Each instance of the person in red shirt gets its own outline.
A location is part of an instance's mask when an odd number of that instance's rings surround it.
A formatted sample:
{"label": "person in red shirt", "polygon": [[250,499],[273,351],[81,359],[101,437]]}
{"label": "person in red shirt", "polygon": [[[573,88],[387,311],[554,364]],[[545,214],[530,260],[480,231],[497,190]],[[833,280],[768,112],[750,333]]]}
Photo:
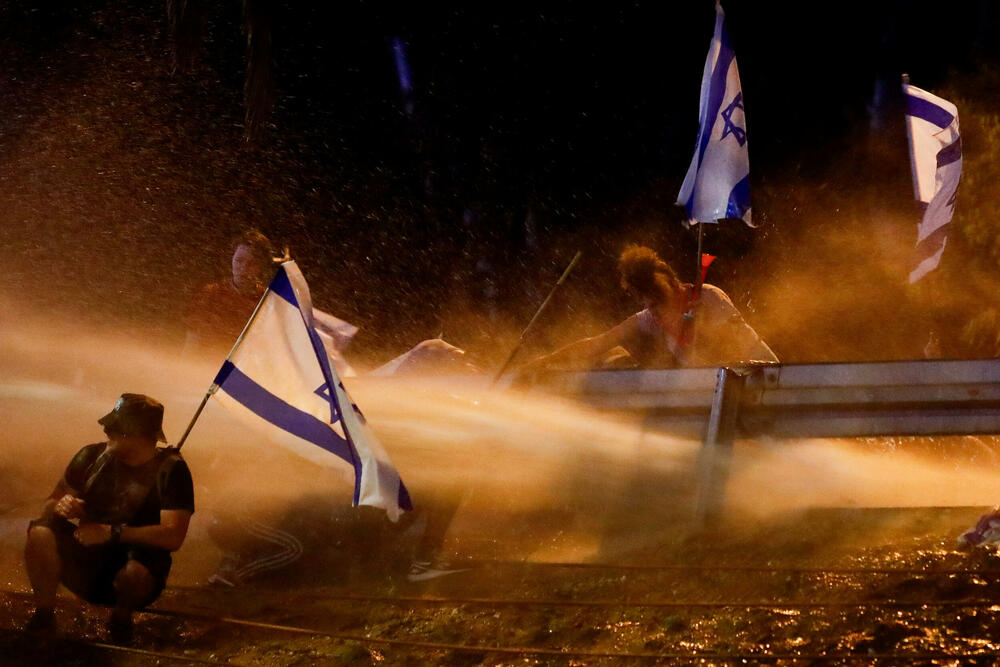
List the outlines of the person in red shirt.
{"label": "person in red shirt", "polygon": [[186,316],[185,354],[193,351],[222,349],[224,353],[233,345],[253,312],[273,274],[276,255],[274,248],[268,238],[257,230],[247,230],[233,242],[232,275],[227,279],[204,286],[196,295]]}
{"label": "person in red shirt", "polygon": [[[269,239],[259,231],[250,229],[235,238],[232,245],[231,277],[205,286],[197,292],[188,311],[185,322],[186,330],[184,355],[202,352],[218,354],[219,360],[232,348],[253,313],[273,275],[275,264],[281,260]],[[212,514],[209,535],[223,548],[224,556],[220,568],[208,581],[236,585],[258,573],[286,566],[298,560],[302,554],[302,545],[293,535],[258,521],[245,512],[224,512]],[[213,468],[221,464],[218,458],[211,464]]]}

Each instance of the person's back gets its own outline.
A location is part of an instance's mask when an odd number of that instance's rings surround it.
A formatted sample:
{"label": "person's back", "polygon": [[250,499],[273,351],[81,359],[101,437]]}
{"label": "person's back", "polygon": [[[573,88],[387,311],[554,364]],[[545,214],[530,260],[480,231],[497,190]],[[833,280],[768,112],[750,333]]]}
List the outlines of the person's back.
{"label": "person's back", "polygon": [[701,367],[727,365],[757,361],[778,362],[777,357],[746,322],[728,297],[721,289],[709,284],[702,285],[697,296],[693,286],[680,281],[674,271],[653,250],[632,244],[625,249],[619,259],[622,287],[642,301],[644,308],[606,332],[590,338],[581,339],[523,365],[520,374],[531,373],[540,368],[579,367],[581,362],[591,367],[616,348],[624,348],[641,368]]}
{"label": "person's back", "polygon": [[[714,285],[704,284],[696,302],[685,309],[693,314],[693,318],[667,325],[656,314],[655,309],[647,308],[633,315],[634,325],[622,345],[643,368],[701,367],[728,365],[753,361],[777,362],[777,357],[746,322],[725,293]],[[694,291],[691,285],[683,286],[690,293]]]}
{"label": "person's back", "polygon": [[254,309],[260,298],[260,294],[248,294],[239,292],[228,279],[204,286],[196,295],[187,314],[185,324],[189,340],[193,346],[223,350],[228,350],[238,337]]}

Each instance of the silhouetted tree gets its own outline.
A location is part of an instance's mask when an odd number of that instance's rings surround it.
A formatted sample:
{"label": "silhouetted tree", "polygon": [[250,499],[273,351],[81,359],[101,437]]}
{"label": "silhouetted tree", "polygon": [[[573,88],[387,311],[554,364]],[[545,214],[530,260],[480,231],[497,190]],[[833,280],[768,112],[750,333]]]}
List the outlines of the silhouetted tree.
{"label": "silhouetted tree", "polygon": [[[275,83],[272,40],[273,0],[242,0],[243,31],[246,36],[246,72],[244,82],[244,136],[247,141],[254,140],[273,111],[275,102]],[[168,23],[173,45],[175,69],[181,71],[190,69],[196,59],[196,52],[203,39],[206,11],[205,0],[167,0],[166,10]]]}

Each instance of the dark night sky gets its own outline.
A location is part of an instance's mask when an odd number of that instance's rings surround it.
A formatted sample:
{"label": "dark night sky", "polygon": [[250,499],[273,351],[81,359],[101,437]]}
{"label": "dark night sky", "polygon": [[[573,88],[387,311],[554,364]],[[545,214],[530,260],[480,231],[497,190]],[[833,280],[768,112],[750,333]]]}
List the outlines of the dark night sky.
{"label": "dark night sky", "polygon": [[[197,67],[172,73],[164,5],[134,1],[88,0],[61,3],[15,0],[0,7],[0,58],[9,74],[0,84],[5,116],[0,121],[3,180],[18,201],[3,222],[2,239],[14,257],[30,257],[32,264],[13,262],[8,286],[17,289],[47,269],[52,298],[96,305],[111,282],[133,316],[174,317],[193,285],[225,268],[224,249],[230,234],[251,223],[294,248],[303,265],[321,267],[340,289],[314,284],[320,302],[371,330],[389,314],[422,335],[433,335],[445,315],[433,311],[455,285],[465,286],[481,257],[504,269],[498,280],[513,321],[522,321],[538,300],[524,285],[548,285],[577,247],[589,248],[589,274],[609,273],[623,236],[690,249],[671,204],[689,163],[696,133],[700,77],[713,26],[713,2],[547,3],[448,4],[291,1],[267,4],[273,36],[277,105],[261,137],[248,146],[241,133],[245,44],[238,1],[210,4]],[[996,61],[997,19],[986,0],[955,0],[943,18],[938,2],[851,2],[825,3],[731,1],[724,4],[743,82],[750,146],[752,194],[761,232],[738,231],[737,256],[773,230],[768,182],[827,178],[848,148],[870,133],[873,95],[880,81],[893,161],[891,187],[902,202],[909,196],[901,122],[896,121],[900,72],[908,70],[915,85],[934,90],[952,72]],[[414,86],[412,116],[404,112],[390,45],[393,37],[406,42]],[[86,119],[95,130],[87,136],[63,136],[52,118]],[[92,258],[102,251],[113,237],[120,276],[98,268]],[[611,303],[618,298],[609,280],[601,280],[582,296]],[[522,222],[529,208],[537,219],[539,248],[530,253]],[[52,170],[51,150],[80,172]],[[158,249],[133,260],[135,243],[153,243]],[[657,235],[627,222],[646,219],[664,230]],[[41,188],[45,178],[52,178],[64,194]],[[105,161],[120,161],[109,180]]]}
{"label": "dark night sky", "polygon": [[[341,3],[337,9],[285,10],[275,34],[296,35],[292,44],[276,36],[278,66],[286,93],[301,96],[298,103],[331,113],[338,123],[361,124],[360,146],[371,150],[371,136],[390,123],[400,104],[386,39],[398,35],[408,43],[418,114],[436,162],[474,167],[484,147],[497,154],[503,179],[536,181],[545,192],[630,184],[651,170],[673,175],[685,169],[696,128],[698,86],[712,27],[714,3],[615,3],[591,8],[569,1],[523,10],[515,4],[460,9],[411,7],[407,10],[374,9],[368,3]],[[863,124],[878,76],[892,85],[894,95],[900,72],[910,71],[916,85],[935,86],[950,67],[969,63],[977,42],[986,43],[988,33],[980,28],[980,2],[956,2],[945,31],[932,3],[839,3],[826,7],[789,2],[754,3],[734,1],[725,5],[743,80],[755,166],[767,169]]]}

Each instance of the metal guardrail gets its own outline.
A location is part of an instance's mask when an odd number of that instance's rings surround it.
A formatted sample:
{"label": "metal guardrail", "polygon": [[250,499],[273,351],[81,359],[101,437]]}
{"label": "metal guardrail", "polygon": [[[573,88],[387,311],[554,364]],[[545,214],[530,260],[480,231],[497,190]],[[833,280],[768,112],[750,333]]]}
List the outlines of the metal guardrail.
{"label": "metal guardrail", "polygon": [[556,393],[574,395],[594,407],[644,413],[646,428],[703,441],[697,464],[699,482],[695,508],[695,521],[702,522],[721,511],[733,441],[739,438],[857,437],[899,435],[963,435],[1000,433],[1000,360],[958,361],[922,360],[890,362],[803,364],[753,364],[742,367],[643,371],[594,371],[583,373],[554,373],[540,379],[543,386]]}
{"label": "metal guardrail", "polygon": [[554,373],[540,380],[549,391],[576,396],[594,407],[646,413],[650,428],[661,428],[676,435],[704,440],[710,422],[713,402],[723,370],[728,370],[728,382],[739,385],[736,424],[736,437],[852,437],[890,435],[1000,434],[1000,360],[943,361],[923,360],[891,362],[804,364],[764,364],[726,369],[712,368],[672,370],[594,371],[583,373]]}

